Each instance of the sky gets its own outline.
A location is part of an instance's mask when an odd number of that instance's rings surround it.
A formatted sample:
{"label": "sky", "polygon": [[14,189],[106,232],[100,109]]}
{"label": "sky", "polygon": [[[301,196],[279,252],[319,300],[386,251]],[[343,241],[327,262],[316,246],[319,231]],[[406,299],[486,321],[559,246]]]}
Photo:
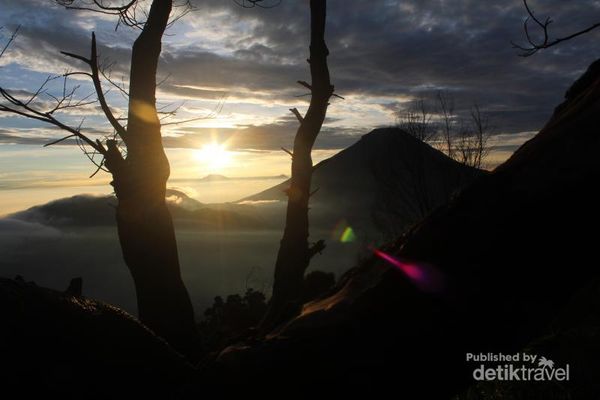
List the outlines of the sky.
{"label": "sky", "polygon": [[[521,0],[382,0],[358,1],[329,0],[326,39],[330,50],[329,65],[336,92],[345,99],[333,99],[324,128],[315,145],[315,163],[350,145],[374,128],[396,124],[396,115],[422,99],[430,103],[439,90],[454,98],[456,115],[466,115],[475,102],[489,115],[494,134],[490,166],[497,164],[541,128],[569,86],[595,58],[596,32],[527,58],[520,57],[510,42],[524,42],[523,24],[526,14]],[[177,109],[177,115],[164,121],[163,136],[172,168],[170,186],[177,187],[204,202],[234,201],[275,184],[271,177],[289,173],[290,160],[280,147],[290,148],[298,123],[288,109],[307,110],[306,90],[295,83],[299,80],[310,81],[307,62],[309,17],[308,0],[282,0],[276,8],[241,8],[232,0],[192,0],[194,10],[172,25],[165,36],[159,70],[158,106],[166,112]],[[126,89],[131,45],[139,31],[122,26],[115,30],[116,20],[111,16],[65,9],[51,0],[0,0],[0,45],[20,25],[19,35],[0,61],[0,86],[23,98],[35,91],[48,76],[84,70],[82,63],[62,56],[60,51],[88,55],[92,30],[96,33],[102,63],[109,66],[112,80]],[[42,145],[62,136],[60,131],[20,117],[0,113],[0,215],[56,198],[82,193],[110,193],[109,176],[103,172],[89,179],[95,169],[72,142],[47,148]],[[600,0],[531,0],[531,6],[539,17],[552,17],[551,36],[557,37],[591,24],[600,11]],[[112,133],[94,103],[58,114],[59,118],[96,138]],[[198,180],[208,174],[220,174],[232,177],[257,177],[237,182],[234,190],[207,185]],[[77,87],[77,98],[85,98],[93,89],[83,76],[75,76],[66,83],[68,88]],[[116,115],[126,114],[126,99],[113,87],[107,97]],[[48,94],[61,94],[64,81],[54,79],[47,86]],[[41,95],[39,106],[47,106],[52,97]],[[194,121],[180,124],[172,123],[190,119]]]}

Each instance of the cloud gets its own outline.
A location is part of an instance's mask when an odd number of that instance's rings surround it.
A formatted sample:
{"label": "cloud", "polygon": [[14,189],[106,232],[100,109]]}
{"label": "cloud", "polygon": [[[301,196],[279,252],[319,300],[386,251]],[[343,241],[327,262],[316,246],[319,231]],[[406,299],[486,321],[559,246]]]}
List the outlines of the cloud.
{"label": "cloud", "polygon": [[278,203],[281,201],[279,200],[259,200],[255,201],[251,200],[246,200],[238,203],[236,204],[245,205],[258,205],[271,204]]}
{"label": "cloud", "polygon": [[[133,281],[123,260],[114,219],[114,210],[110,207],[111,197],[76,196],[49,203],[0,219],[0,247],[2,254],[0,261],[0,276],[12,278],[18,275],[39,285],[64,290],[73,277],[83,277],[83,294],[124,308],[132,313],[136,312],[135,290]],[[282,229],[261,230],[249,229],[249,217],[237,216],[224,205],[220,209],[203,211],[196,214],[197,223],[188,225],[178,223],[178,218],[193,218],[192,212],[183,207],[193,201],[180,192],[171,192],[171,199],[182,207],[172,206],[172,211],[175,216],[182,272],[199,317],[215,296],[244,292],[247,273],[257,266],[263,266],[265,280],[272,276],[272,261],[275,257]],[[223,227],[233,226],[237,222],[241,230],[223,230]],[[236,252],[226,251],[234,247]],[[252,206],[245,206],[249,211]]]}
{"label": "cloud", "polygon": [[[211,128],[182,128],[177,130],[177,136],[167,136],[163,138],[163,145],[168,148],[199,148],[203,145],[214,141],[227,144],[228,150],[238,151],[251,150],[279,150],[283,147],[291,148],[294,136],[298,128],[298,123],[295,118],[286,116],[270,124],[244,126],[237,128],[224,128],[216,130]],[[338,149],[347,147],[357,140],[357,129],[351,128],[324,128],[321,133],[315,145],[315,149]],[[359,133],[368,133],[363,131]]]}
{"label": "cloud", "polygon": [[72,197],[57,200],[16,213],[10,216],[11,219],[54,227],[82,227],[115,226],[115,213],[116,199],[112,196],[102,196],[78,195]]}
{"label": "cloud", "polygon": [[[262,151],[279,150],[283,147],[291,147],[298,125],[296,120],[285,116],[273,123],[261,125],[242,126],[237,128],[221,128],[217,130],[213,128],[191,127],[184,127],[171,130],[170,135],[163,137],[163,144],[165,148],[186,148],[197,149],[206,144],[216,141],[227,144],[228,150],[233,151],[247,151],[258,150]],[[0,129],[0,144],[45,145],[63,136],[63,132],[57,129],[18,128]],[[337,149],[344,148],[357,141],[357,135],[368,133],[362,129],[352,128],[331,128],[325,127],[317,141],[314,149]],[[59,146],[76,145],[75,141],[70,138],[58,144]],[[103,133],[91,130],[91,137],[100,137]]]}
{"label": "cloud", "polygon": [[15,218],[0,218],[0,236],[4,237],[5,240],[13,236],[22,236],[51,239],[52,238],[57,238],[61,236],[61,232],[57,229],[37,222],[30,222]]}
{"label": "cloud", "polygon": [[[83,296],[100,299],[124,308],[132,313],[136,312],[135,290],[133,281],[123,260],[116,229],[112,197],[80,195],[55,201],[14,214],[7,218],[0,218],[0,247],[2,254],[0,261],[0,276],[13,278],[17,274],[39,285],[64,290],[73,277],[83,277]],[[170,190],[168,194],[176,228],[182,273],[198,315],[211,304],[215,296],[242,293],[246,290],[248,272],[259,269],[260,279],[266,288],[272,278],[274,261],[279,247],[285,212],[285,202],[256,202],[244,205],[232,204],[201,205],[180,190]],[[356,247],[331,242],[328,252],[314,261],[314,268],[341,273],[354,262]],[[329,226],[318,229],[314,226],[313,234],[318,237],[329,237]]]}
{"label": "cloud", "polygon": [[[362,132],[374,127],[372,115],[382,124],[393,122],[393,104],[403,107],[407,100],[432,96],[439,89],[454,95],[458,112],[466,112],[475,101],[489,112],[500,133],[516,133],[540,129],[569,85],[593,60],[597,32],[528,58],[520,58],[510,44],[510,40],[523,42],[522,22],[526,14],[520,2],[460,0],[374,0],[367,2],[329,2],[327,37],[332,77],[338,92],[348,99],[335,105],[330,114],[343,116],[345,122],[331,125],[336,128],[360,127]],[[240,110],[240,119],[264,115],[272,119],[236,129],[241,145],[254,149],[279,147],[282,138],[275,132],[283,132],[286,138],[292,126],[279,120],[283,111],[306,100],[294,97],[304,92],[295,83],[298,79],[309,80],[306,58],[308,54],[308,8],[306,2],[287,1],[272,9],[244,9],[227,0],[194,1],[196,10],[174,26],[166,37],[160,65],[160,76],[171,74],[158,93],[172,100],[190,99],[194,106],[205,107],[227,95],[226,108]],[[115,33],[113,21],[86,13],[69,12],[41,0],[10,1],[0,0],[3,11],[0,22],[9,27],[20,22],[24,29],[9,58],[25,68],[39,71],[81,68],[78,64],[61,56],[59,50],[88,54],[91,27],[97,31],[102,55],[116,61],[115,75],[127,75],[131,44],[137,32],[121,28]],[[590,24],[600,5],[592,0],[565,3],[560,0],[549,0],[534,4],[537,15],[553,17],[552,35],[559,36]],[[324,140],[323,148],[348,143],[341,134]],[[191,139],[186,132],[183,138],[166,140],[177,147]],[[378,113],[372,105],[379,105]]]}

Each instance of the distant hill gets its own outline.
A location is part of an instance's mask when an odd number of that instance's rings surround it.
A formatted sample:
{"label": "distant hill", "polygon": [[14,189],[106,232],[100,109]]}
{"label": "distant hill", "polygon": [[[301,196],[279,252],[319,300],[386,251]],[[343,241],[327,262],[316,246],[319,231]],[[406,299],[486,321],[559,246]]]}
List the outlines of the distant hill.
{"label": "distant hill", "polygon": [[221,181],[225,181],[230,180],[230,178],[226,176],[218,174],[210,174],[198,180],[201,182],[206,182]]}
{"label": "distant hill", "polygon": [[[385,128],[374,130],[361,138],[358,142],[327,160],[322,161],[314,167],[313,182],[313,190],[318,190],[312,198],[311,217],[320,221],[323,217],[334,220],[346,219],[351,225],[364,226],[371,224],[378,230],[391,235],[399,234],[408,226],[419,220],[437,206],[444,203],[461,187],[483,172],[463,165],[451,159],[441,152],[418,140],[398,128]],[[240,202],[277,200],[286,201],[285,191],[289,186],[289,180],[255,195],[244,198]]]}
{"label": "distant hill", "polygon": [[[15,213],[6,218],[56,227],[86,227],[109,226],[115,225],[115,208],[118,200],[112,195],[105,196],[76,195],[72,197],[60,199]],[[168,188],[166,197],[173,219],[178,226],[206,228],[217,227],[225,229],[254,228],[263,228],[267,223],[252,212],[252,206],[239,205],[231,207],[216,205],[211,206],[205,205],[191,198],[181,191]]]}

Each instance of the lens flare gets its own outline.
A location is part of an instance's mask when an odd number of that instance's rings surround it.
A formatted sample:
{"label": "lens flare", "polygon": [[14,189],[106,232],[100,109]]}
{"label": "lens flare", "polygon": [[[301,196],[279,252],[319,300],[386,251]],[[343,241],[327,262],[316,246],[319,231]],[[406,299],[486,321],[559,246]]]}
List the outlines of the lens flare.
{"label": "lens flare", "polygon": [[348,243],[352,242],[356,240],[356,236],[352,228],[350,227],[346,227],[343,232],[339,240],[343,243]]}
{"label": "lens flare", "polygon": [[335,226],[332,232],[331,237],[332,235],[332,240],[341,242],[342,243],[350,243],[356,241],[357,237],[356,233],[352,227],[348,223],[345,219],[341,219]]}
{"label": "lens flare", "polygon": [[371,248],[375,255],[384,260],[400,271],[420,290],[426,292],[440,292],[443,288],[443,277],[440,271],[431,266],[423,264],[417,264],[404,262],[376,248]]}

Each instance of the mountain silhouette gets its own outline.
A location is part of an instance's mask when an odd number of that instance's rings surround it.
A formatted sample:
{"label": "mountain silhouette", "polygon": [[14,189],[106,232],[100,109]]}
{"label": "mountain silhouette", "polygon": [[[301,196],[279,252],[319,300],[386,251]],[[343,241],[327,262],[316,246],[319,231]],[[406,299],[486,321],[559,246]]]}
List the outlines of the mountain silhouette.
{"label": "mountain silhouette", "polygon": [[228,177],[223,175],[217,174],[209,174],[198,180],[201,182],[205,182],[222,181],[227,181],[231,179],[231,178]]}
{"label": "mountain silhouette", "polygon": [[[547,357],[560,365],[577,362],[583,370],[593,368],[569,388],[576,398],[593,398],[598,394],[597,371],[592,360],[598,358],[598,271],[594,262],[597,257],[597,235],[592,234],[600,224],[599,195],[596,185],[600,177],[598,118],[600,107],[600,73],[595,70],[586,87],[565,100],[540,132],[522,146],[504,163],[478,179],[403,235],[380,248],[340,279],[337,288],[319,300],[305,304],[300,314],[281,325],[259,343],[233,346],[225,350],[217,361],[230,369],[222,376],[229,384],[236,375],[242,383],[267,375],[289,385],[309,369],[314,383],[326,383],[338,386],[355,381],[367,383],[372,387],[391,385],[410,398],[450,398],[473,383],[473,366],[464,361],[466,352],[488,352],[513,354],[533,344]],[[469,396],[464,398],[495,398],[500,388],[509,393],[500,398],[568,398],[572,397],[515,395],[524,387],[495,381],[486,386],[488,396]],[[553,382],[544,389],[555,395],[557,385]]]}
{"label": "mountain silhouette", "polygon": [[[444,203],[460,188],[484,172],[461,164],[453,160],[440,151],[415,138],[399,128],[379,128],[365,135],[356,143],[330,158],[319,163],[314,167],[312,186],[315,193],[311,199],[311,219],[316,220],[329,219],[334,221],[345,219],[352,225],[362,226],[374,225],[380,231],[393,230],[393,234],[401,233],[408,227],[426,215],[434,208]],[[239,202],[275,200],[284,201],[291,181],[287,181],[254,195],[244,198]]]}

